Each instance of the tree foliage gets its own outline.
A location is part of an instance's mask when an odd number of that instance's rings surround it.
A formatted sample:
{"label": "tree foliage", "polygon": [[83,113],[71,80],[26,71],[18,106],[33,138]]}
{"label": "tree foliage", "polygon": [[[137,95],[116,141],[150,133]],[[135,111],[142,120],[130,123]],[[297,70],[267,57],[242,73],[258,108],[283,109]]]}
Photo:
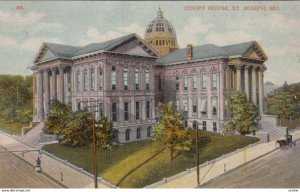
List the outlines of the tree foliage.
{"label": "tree foliage", "polygon": [[84,111],[80,111],[72,113],[70,113],[69,118],[69,119],[66,123],[66,127],[61,127],[61,131],[58,131],[61,133],[62,137],[62,143],[69,146],[80,146],[85,145],[91,142],[92,134],[92,125],[93,127],[92,115],[91,113],[85,110]]}
{"label": "tree foliage", "polygon": [[171,103],[166,104],[162,104],[161,108],[160,121],[155,127],[154,134],[154,138],[162,142],[170,151],[170,159],[173,160],[173,156],[174,150],[178,149],[181,150],[188,150],[191,148],[190,143],[191,145],[191,140],[190,131],[184,128],[183,117],[181,113],[177,111],[173,103],[169,102]]}
{"label": "tree foliage", "polygon": [[62,130],[66,127],[66,125],[68,122],[72,111],[70,107],[56,100],[53,100],[51,103],[49,111],[48,116],[45,122],[45,126],[44,130],[46,133],[55,134],[60,134]]}
{"label": "tree foliage", "polygon": [[107,152],[108,150],[112,150],[113,146],[117,145],[115,136],[116,138],[115,130],[113,129],[113,125],[111,121],[109,121],[107,117],[102,117],[97,123],[96,130],[96,134],[95,132],[96,138],[96,145],[100,150],[105,151],[106,151],[106,159],[107,157]]}
{"label": "tree foliage", "polygon": [[271,93],[268,95],[267,102],[267,113],[269,114],[278,116],[280,120],[289,118],[299,118],[300,116],[300,83],[293,84],[289,85],[285,82],[285,84],[281,87],[275,90]]}
{"label": "tree foliage", "polygon": [[255,131],[255,123],[254,121],[257,115],[257,110],[255,106],[252,102],[247,100],[247,98],[246,94],[239,91],[236,91],[233,96],[232,106],[233,108],[233,116],[235,123],[236,130],[242,135],[248,134]]}
{"label": "tree foliage", "polygon": [[32,108],[33,110],[32,101],[32,76],[9,75],[0,75],[0,117],[4,119],[12,122],[16,122],[21,121],[26,123],[32,120]]}

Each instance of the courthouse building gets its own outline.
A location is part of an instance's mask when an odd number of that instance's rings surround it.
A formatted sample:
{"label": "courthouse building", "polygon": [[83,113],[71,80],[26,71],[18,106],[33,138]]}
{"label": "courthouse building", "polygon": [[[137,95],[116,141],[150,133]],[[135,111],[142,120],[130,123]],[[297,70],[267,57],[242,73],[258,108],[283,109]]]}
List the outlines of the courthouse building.
{"label": "courthouse building", "polygon": [[184,113],[186,124],[192,125],[192,121],[203,124],[198,128],[209,131],[221,132],[225,122],[230,119],[230,99],[234,90],[242,91],[258,106],[260,114],[263,114],[263,73],[266,69],[264,62],[268,59],[259,44],[254,41],[225,46],[220,46],[209,44],[196,46],[188,45],[184,48],[179,48],[175,30],[171,23],[164,17],[163,12],[159,10],[155,19],[147,26],[144,39],[135,34],[124,36],[104,42],[90,44],[82,47],[49,43],[43,43],[33,62],[32,70],[34,75],[35,92],[34,96],[35,104],[34,109],[36,122],[45,121],[52,100],[56,100],[72,106],[72,110],[76,111],[86,108],[95,112],[96,119],[104,115],[109,117],[115,127],[119,132],[119,141],[124,142],[150,138],[152,130],[156,122],[160,104],[172,101],[180,111]]}

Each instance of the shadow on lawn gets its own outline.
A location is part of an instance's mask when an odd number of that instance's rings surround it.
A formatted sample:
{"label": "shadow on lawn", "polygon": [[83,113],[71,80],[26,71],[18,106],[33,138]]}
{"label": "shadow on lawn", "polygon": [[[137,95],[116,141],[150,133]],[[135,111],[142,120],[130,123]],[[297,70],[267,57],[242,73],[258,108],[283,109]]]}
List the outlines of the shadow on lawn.
{"label": "shadow on lawn", "polygon": [[120,179],[116,185],[117,186],[119,186],[126,178],[127,177],[135,171],[144,165],[151,160],[157,156],[167,148],[163,148],[163,149],[159,151],[143,162],[136,167],[131,170]]}

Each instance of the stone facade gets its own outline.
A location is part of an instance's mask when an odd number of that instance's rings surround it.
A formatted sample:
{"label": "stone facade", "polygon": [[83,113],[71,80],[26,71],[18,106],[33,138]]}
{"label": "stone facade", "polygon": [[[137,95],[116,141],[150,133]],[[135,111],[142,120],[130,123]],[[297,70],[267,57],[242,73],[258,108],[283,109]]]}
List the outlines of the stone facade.
{"label": "stone facade", "polygon": [[[45,43],[42,46],[35,59],[32,67],[34,78],[35,121],[43,121],[47,116],[51,101],[55,99],[65,104],[71,105],[73,111],[81,110],[86,108],[94,113],[96,120],[105,115],[112,121],[114,126],[119,132],[119,142],[126,142],[143,139],[151,138],[151,133],[158,116],[160,103],[173,101],[179,111],[183,112],[186,124],[195,128],[197,122],[202,124],[199,128],[207,131],[222,132],[224,123],[230,119],[231,97],[235,90],[245,92],[248,98],[259,107],[259,113],[263,115],[263,73],[266,69],[264,62],[268,59],[256,41],[221,47],[209,44],[195,47],[189,45],[185,48],[173,50],[172,53],[160,56],[160,49],[156,50],[154,46],[150,45],[136,34],[131,34],[126,36],[96,44],[92,44],[82,47]],[[156,25],[161,27],[162,12],[159,11]],[[148,26],[146,36],[151,37],[151,33]],[[172,34],[175,35],[175,31],[172,27]],[[169,27],[166,21],[164,27]],[[176,45],[177,41],[175,36]]]}

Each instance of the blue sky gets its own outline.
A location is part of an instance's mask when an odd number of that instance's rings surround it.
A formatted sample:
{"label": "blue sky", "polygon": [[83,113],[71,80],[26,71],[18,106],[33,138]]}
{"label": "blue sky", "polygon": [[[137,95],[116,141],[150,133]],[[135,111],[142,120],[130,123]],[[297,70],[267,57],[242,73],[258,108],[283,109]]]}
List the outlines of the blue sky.
{"label": "blue sky", "polygon": [[[269,58],[266,64],[265,81],[271,81],[276,84],[281,85],[285,81],[291,83],[300,81],[300,29],[300,2],[296,1],[284,2],[240,2],[236,1],[230,2],[207,2],[203,1],[197,2],[145,2],[99,2],[95,1],[85,2],[78,1],[70,2],[48,1],[44,2],[36,1],[17,2],[0,1],[0,73],[11,74],[32,74],[28,68],[43,41],[75,45],[84,45],[90,43],[100,42],[131,33],[136,33],[144,37],[145,28],[151,20],[155,18],[159,6],[164,11],[164,15],[173,25],[176,31],[179,45],[183,47],[191,43],[195,45],[208,44],[224,45],[255,40],[259,42]],[[208,6],[239,6],[239,10],[219,11],[208,10]],[[265,6],[266,11],[254,11],[242,10],[247,6]],[[204,10],[185,10],[193,6],[205,6]],[[278,6],[279,10],[273,11],[268,10],[270,6]]]}

